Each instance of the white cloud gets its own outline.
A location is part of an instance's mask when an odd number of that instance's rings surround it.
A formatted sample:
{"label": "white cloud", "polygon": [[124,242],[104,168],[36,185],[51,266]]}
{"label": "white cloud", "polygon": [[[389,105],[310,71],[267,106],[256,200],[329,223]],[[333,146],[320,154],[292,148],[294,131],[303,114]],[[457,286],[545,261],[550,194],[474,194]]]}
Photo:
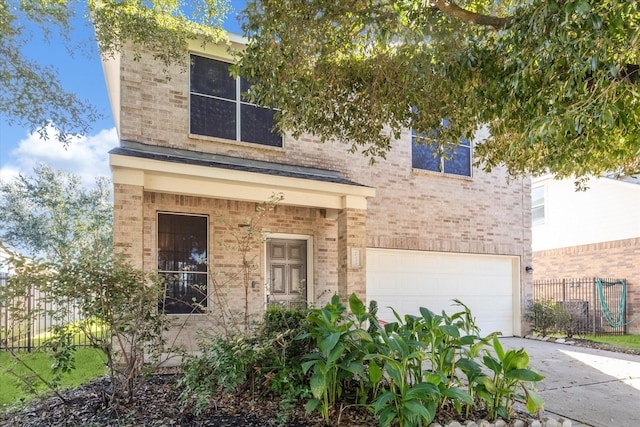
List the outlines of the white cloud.
{"label": "white cloud", "polygon": [[32,133],[18,143],[17,147],[10,152],[10,161],[2,165],[0,169],[0,178],[5,181],[9,180],[21,173],[28,176],[38,163],[44,163],[55,169],[62,170],[80,176],[85,185],[93,185],[97,176],[110,176],[107,152],[118,145],[118,140],[116,128],[100,130],[97,134],[74,138],[66,148],[55,139],[54,129],[49,129],[50,139],[42,140],[37,133]]}

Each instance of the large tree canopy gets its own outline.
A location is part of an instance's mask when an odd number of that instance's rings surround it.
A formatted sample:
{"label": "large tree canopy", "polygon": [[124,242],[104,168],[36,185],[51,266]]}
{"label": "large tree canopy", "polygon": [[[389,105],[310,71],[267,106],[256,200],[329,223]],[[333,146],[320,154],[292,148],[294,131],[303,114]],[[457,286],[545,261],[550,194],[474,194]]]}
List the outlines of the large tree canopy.
{"label": "large tree canopy", "polygon": [[[250,0],[245,11],[245,31],[250,45],[240,56],[240,73],[255,83],[249,95],[261,104],[281,109],[280,128],[298,134],[308,132],[327,140],[342,140],[373,158],[384,156],[403,129],[411,128],[424,136],[424,142],[438,144],[443,150],[463,138],[470,139],[480,127],[487,126],[492,136],[475,144],[475,160],[488,170],[503,163],[512,175],[553,172],[560,177],[594,175],[609,171],[630,175],[640,171],[640,1],[636,0],[407,0],[398,1],[346,0]],[[23,55],[22,47],[35,41],[26,22],[38,24],[45,41],[56,27],[64,39],[77,12],[93,22],[102,54],[116,54],[128,41],[137,49],[151,49],[164,65],[185,61],[186,40],[202,37],[207,42],[222,40],[222,21],[227,10],[227,0],[93,0],[78,2],[71,0],[0,0],[0,112],[10,124],[20,124],[45,134],[47,125],[52,122],[64,143],[70,134],[88,131],[96,115],[87,103],[62,88],[55,70]],[[70,42],[70,52],[79,46]]]}
{"label": "large tree canopy", "polygon": [[252,0],[247,7],[245,30],[250,44],[241,55],[239,73],[256,83],[249,95],[263,105],[282,109],[280,127],[296,134],[309,132],[325,140],[340,140],[374,158],[385,155],[402,130],[412,128],[427,142],[445,146],[457,143],[462,137],[471,139],[478,129],[487,125],[491,137],[475,143],[475,160],[487,170],[503,163],[513,176],[551,172],[561,177],[595,175],[605,172],[632,174],[640,172],[640,2],[635,0],[405,0],[401,1],[341,0]]}
{"label": "large tree canopy", "polygon": [[165,65],[184,61],[186,40],[200,38],[206,42],[217,41],[225,37],[222,27],[222,21],[227,11],[227,0],[91,0],[85,1],[63,0],[0,0],[0,112],[8,124],[24,126],[31,131],[38,131],[42,137],[46,138],[49,123],[57,131],[58,139],[66,145],[73,134],[85,134],[99,115],[89,101],[80,99],[77,95],[66,90],[60,80],[56,69],[50,65],[41,63],[38,58],[31,58],[23,52],[28,43],[48,43],[55,39],[65,43],[70,56],[82,51],[91,51],[94,40],[71,40],[69,34],[74,24],[95,25],[97,43],[103,55],[111,55],[120,51],[125,43],[132,42],[132,46],[140,50],[148,48],[156,52],[155,57]]}
{"label": "large tree canopy", "polygon": [[33,172],[33,176],[20,175],[11,181],[0,181],[0,245],[5,244],[12,250],[23,252],[31,257],[42,258],[48,261],[62,263],[79,258],[82,253],[89,252],[96,256],[108,257],[112,252],[112,206],[110,189],[110,182],[104,177],[97,178],[95,187],[89,189],[83,188],[79,177],[65,172],[55,170],[45,165],[38,165]]}

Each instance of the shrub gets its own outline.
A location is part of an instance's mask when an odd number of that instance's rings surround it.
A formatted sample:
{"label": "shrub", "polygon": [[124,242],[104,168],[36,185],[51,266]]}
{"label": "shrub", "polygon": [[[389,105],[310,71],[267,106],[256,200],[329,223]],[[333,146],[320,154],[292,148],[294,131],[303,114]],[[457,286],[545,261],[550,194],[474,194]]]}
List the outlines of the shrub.
{"label": "shrub", "polygon": [[307,331],[307,327],[306,318],[309,310],[304,309],[288,309],[284,308],[279,305],[272,305],[265,311],[264,321],[261,332],[261,340],[272,340],[275,346],[274,351],[280,354],[285,365],[298,365],[302,356],[310,351],[311,339],[296,339],[301,335]]}
{"label": "shrub", "polygon": [[525,313],[525,319],[530,322],[533,331],[543,336],[547,336],[550,333],[564,333],[566,329],[570,326],[571,317],[562,303],[546,299],[534,301],[530,304]]}
{"label": "shrub", "polygon": [[264,380],[261,384],[262,391],[270,391],[285,399],[296,399],[307,393],[307,385],[305,375],[302,369],[300,361],[304,355],[311,351],[312,341],[308,338],[304,338],[304,334],[308,331],[308,324],[306,319],[308,310],[304,309],[285,309],[277,304],[268,308],[265,314],[264,321],[259,338],[261,351],[258,357],[256,369]]}
{"label": "shrub", "polygon": [[275,306],[267,309],[262,326],[256,330],[214,337],[208,342],[201,345],[201,355],[187,358],[183,366],[184,374],[178,382],[182,388],[181,399],[185,402],[194,398],[196,405],[196,412],[200,412],[221,392],[248,392],[258,397],[271,393],[280,396],[284,413],[290,408],[288,403],[306,396],[306,381],[300,365],[300,358],[310,350],[310,340],[297,339],[306,328],[306,310],[290,310]]}
{"label": "shrub", "polygon": [[[120,400],[130,401],[135,398],[137,389],[144,381],[143,368],[153,367],[152,363],[145,366],[145,359],[159,362],[160,354],[166,350],[166,341],[163,336],[169,325],[169,318],[155,308],[164,288],[158,276],[135,268],[121,257],[112,256],[106,257],[90,252],[79,255],[71,262],[61,265],[40,260],[30,260],[10,252],[9,261],[15,268],[0,296],[0,305],[9,306],[9,314],[14,322],[31,324],[38,317],[50,318],[55,326],[49,329],[47,337],[41,342],[42,348],[48,351],[53,361],[52,366],[53,381],[46,382],[54,391],[59,381],[59,376],[75,369],[76,335],[83,334],[93,347],[100,349],[105,355],[111,387],[105,393],[111,403]],[[11,303],[22,299],[31,293],[41,295],[30,310],[23,310],[21,305]],[[83,320],[69,323],[76,316]]]}

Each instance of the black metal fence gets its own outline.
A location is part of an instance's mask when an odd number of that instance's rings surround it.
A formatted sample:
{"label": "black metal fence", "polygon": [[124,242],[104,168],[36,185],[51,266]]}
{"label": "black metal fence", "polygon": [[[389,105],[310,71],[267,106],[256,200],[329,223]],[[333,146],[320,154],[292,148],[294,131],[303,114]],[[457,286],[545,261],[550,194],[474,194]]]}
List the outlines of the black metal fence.
{"label": "black metal fence", "polygon": [[627,333],[626,317],[627,313],[625,297],[626,280],[607,278],[580,278],[576,279],[533,280],[533,296],[534,302],[549,302],[561,304],[570,318],[570,322],[568,326],[573,334],[618,335]]}
{"label": "black metal fence", "polygon": [[[30,296],[5,302],[0,298],[0,351],[7,350],[26,351],[30,352],[40,347],[53,328],[57,326],[77,324],[82,319],[78,310],[72,302],[64,307],[57,306],[54,302],[47,299],[45,293],[33,291]],[[91,346],[88,336],[78,331],[73,335],[74,343],[79,346]],[[5,287],[9,278],[8,273],[0,273],[0,297]],[[19,315],[15,315],[16,310],[20,311]]]}

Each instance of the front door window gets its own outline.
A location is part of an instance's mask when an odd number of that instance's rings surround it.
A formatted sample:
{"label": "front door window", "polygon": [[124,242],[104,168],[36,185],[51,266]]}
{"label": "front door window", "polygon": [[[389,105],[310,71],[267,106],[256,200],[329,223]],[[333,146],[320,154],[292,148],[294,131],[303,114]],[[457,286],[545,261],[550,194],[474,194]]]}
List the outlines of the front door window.
{"label": "front door window", "polygon": [[268,305],[279,304],[289,308],[299,308],[306,307],[307,303],[307,240],[272,239],[267,242],[267,257],[269,276],[269,288]]}

